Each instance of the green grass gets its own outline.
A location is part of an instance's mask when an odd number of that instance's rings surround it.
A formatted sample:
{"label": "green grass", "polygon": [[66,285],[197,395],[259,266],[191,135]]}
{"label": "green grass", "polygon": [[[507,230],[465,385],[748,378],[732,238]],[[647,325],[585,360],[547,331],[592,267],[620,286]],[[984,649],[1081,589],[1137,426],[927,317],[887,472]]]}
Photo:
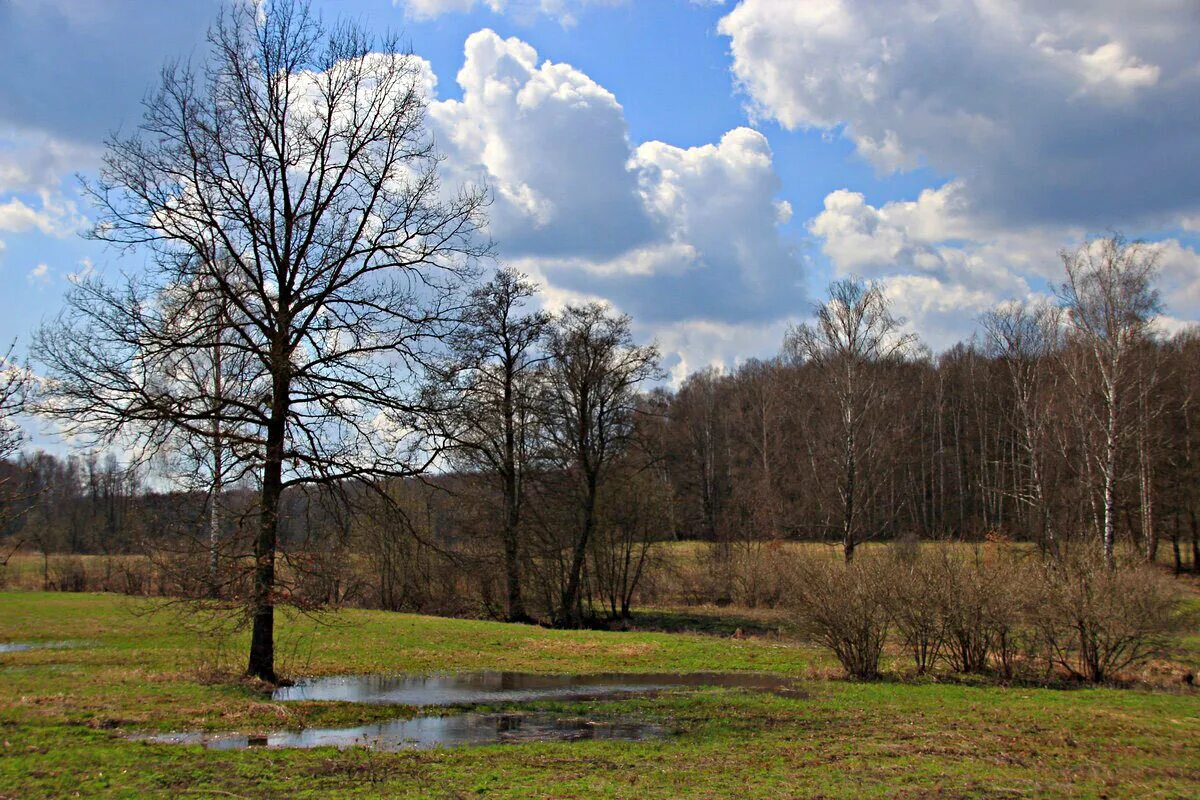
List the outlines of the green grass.
{"label": "green grass", "polygon": [[331,626],[292,616],[279,622],[283,669],[293,676],[343,672],[461,670],[487,668],[561,672],[759,670],[804,677],[805,697],[785,697],[719,689],[629,700],[540,706],[640,718],[664,724],[680,733],[669,740],[637,743],[592,741],[385,754],[338,750],[220,752],[126,740],[124,733],[145,730],[194,729],[261,731],[308,725],[350,724],[400,715],[407,710],[325,703],[275,704],[251,686],[210,678],[241,662],[244,637],[218,643],[197,635],[195,621],[168,611],[147,616],[148,603],[107,595],[0,593],[0,641],[81,640],[89,646],[0,655],[0,798],[85,797],[138,798],[463,798],[881,797],[1194,797],[1200,795],[1200,695],[1193,692],[1098,688],[1067,690],[924,682],[855,683],[820,678],[833,670],[823,653],[787,640],[652,633],[560,632],[532,627],[351,610],[330,617]]}

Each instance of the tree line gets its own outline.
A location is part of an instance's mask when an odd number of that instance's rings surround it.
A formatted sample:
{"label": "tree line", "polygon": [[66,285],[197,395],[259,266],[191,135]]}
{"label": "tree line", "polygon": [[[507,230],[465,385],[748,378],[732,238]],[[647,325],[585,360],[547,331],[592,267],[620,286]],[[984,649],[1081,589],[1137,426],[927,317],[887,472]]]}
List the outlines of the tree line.
{"label": "tree line", "polygon": [[884,284],[847,279],[835,282],[811,322],[791,330],[777,359],[748,362],[729,374],[712,369],[691,375],[670,400],[670,465],[685,527],[717,542],[749,538],[804,537],[839,541],[848,561],[862,542],[911,534],[925,538],[997,536],[1029,541],[1055,553],[1069,540],[1094,540],[1108,559],[1122,536],[1153,560],[1161,541],[1170,541],[1178,569],[1189,538],[1195,553],[1200,499],[1196,471],[1200,338],[1193,327],[1169,337],[1155,333],[1152,326],[1159,309],[1153,248],[1115,236],[1090,241],[1063,255],[1064,280],[1057,297],[1030,303],[1008,302],[981,317],[977,336],[933,357],[890,312]]}

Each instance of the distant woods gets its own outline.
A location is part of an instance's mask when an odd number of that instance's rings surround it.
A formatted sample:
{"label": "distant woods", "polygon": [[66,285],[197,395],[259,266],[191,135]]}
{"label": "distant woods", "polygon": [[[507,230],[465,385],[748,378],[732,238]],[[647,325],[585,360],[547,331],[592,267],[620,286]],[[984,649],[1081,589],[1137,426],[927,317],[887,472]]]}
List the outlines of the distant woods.
{"label": "distant woods", "polygon": [[[1117,546],[1172,564],[1177,572],[1200,564],[1200,417],[1200,337],[1192,330],[1164,337],[1149,325],[1158,310],[1152,249],[1111,236],[1063,254],[1067,277],[1057,299],[1004,305],[981,317],[979,336],[932,357],[890,310],[884,286],[850,279],[836,282],[810,322],[789,332],[776,359],[746,362],[734,371],[700,370],[672,391],[662,387],[655,349],[635,344],[628,320],[596,305],[569,307],[554,315],[538,310],[537,287],[517,272],[501,268],[469,291],[442,344],[422,368],[405,423],[430,461],[422,477],[380,477],[368,483],[288,487],[280,498],[278,599],[303,606],[353,604],[570,624],[627,617],[637,600],[764,604],[780,602],[776,565],[779,543],[798,540],[837,543],[847,561],[868,542],[925,540],[1026,541],[1050,555],[1087,551],[1109,559]],[[253,592],[255,481],[242,476],[214,496],[210,489],[178,492],[130,478],[111,461],[38,455],[8,462],[7,492],[32,499],[23,516],[10,513],[5,538],[50,553],[152,553],[157,590],[203,596],[210,586],[204,563],[217,556],[220,572],[214,596],[231,599]],[[659,548],[668,541],[697,541],[702,548],[691,567],[673,563]],[[45,581],[69,583],[47,566]],[[222,508],[213,540],[212,507]]]}

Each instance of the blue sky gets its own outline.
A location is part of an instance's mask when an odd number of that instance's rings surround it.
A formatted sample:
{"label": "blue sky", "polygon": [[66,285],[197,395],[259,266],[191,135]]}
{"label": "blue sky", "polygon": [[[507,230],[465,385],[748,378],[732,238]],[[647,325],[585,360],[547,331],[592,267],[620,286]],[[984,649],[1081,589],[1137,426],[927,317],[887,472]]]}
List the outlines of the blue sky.
{"label": "blue sky", "polygon": [[[828,280],[845,273],[886,280],[895,306],[935,350],[971,334],[979,314],[996,303],[1044,294],[1058,281],[1057,251],[1092,233],[1115,229],[1159,243],[1168,329],[1200,318],[1200,11],[1193,0],[1120,1],[896,0],[884,16],[867,0],[641,0],[355,0],[316,3],[327,18],[350,15],[373,29],[400,31],[437,78],[429,123],[445,149],[450,180],[485,180],[494,192],[493,230],[500,256],[542,281],[547,305],[599,297],[634,315],[640,337],[658,339],[675,378],[703,366],[774,354],[786,326],[804,317]],[[75,174],[94,171],[105,132],[137,125],[140,99],[167,58],[204,58],[203,32],[215,15],[215,0],[0,0],[0,208],[0,341],[21,340],[58,310],[72,274],[138,270],[141,254],[116,252],[80,238],[91,212],[79,195]]]}

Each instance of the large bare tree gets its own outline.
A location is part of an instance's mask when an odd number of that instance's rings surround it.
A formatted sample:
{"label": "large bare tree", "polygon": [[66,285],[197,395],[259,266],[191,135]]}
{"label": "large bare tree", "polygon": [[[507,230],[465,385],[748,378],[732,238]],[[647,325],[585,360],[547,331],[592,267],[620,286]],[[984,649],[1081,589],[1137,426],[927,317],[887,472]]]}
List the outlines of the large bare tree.
{"label": "large bare tree", "polygon": [[1089,453],[1102,482],[1102,545],[1105,558],[1112,562],[1115,546],[1119,447],[1126,431],[1123,421],[1128,405],[1136,398],[1137,352],[1150,334],[1151,323],[1162,307],[1154,284],[1159,251],[1139,241],[1129,242],[1117,233],[1107,237],[1086,241],[1074,250],[1060,253],[1067,275],[1059,296],[1067,311],[1072,339],[1086,356],[1075,363],[1088,367],[1069,370],[1100,433]]}
{"label": "large bare tree", "polygon": [[[247,605],[253,628],[247,673],[275,681],[274,608],[284,598],[275,574],[280,501],[285,488],[316,483],[331,487],[418,474],[434,455],[413,449],[410,424],[417,398],[415,377],[461,304],[458,292],[484,248],[477,238],[485,196],[478,189],[444,190],[438,179],[439,157],[425,125],[426,101],[421,62],[400,51],[394,38],[377,41],[354,23],[325,26],[307,5],[281,1],[229,5],[211,31],[209,55],[201,70],[183,64],[166,67],[135,132],[110,138],[99,179],[85,187],[99,209],[96,238],[152,255],[146,268],[118,283],[83,282],[70,294],[64,315],[39,333],[36,351],[50,378],[46,408],[74,430],[138,449],[175,434],[210,442],[218,430],[224,447],[252,465],[259,497],[253,552],[253,585]],[[176,363],[210,351],[218,340],[225,360],[241,357],[246,372],[219,393],[173,376]],[[200,286],[229,309],[219,330],[212,314],[193,314],[182,324],[171,298]]]}
{"label": "large bare tree", "polygon": [[892,315],[883,285],[846,277],[829,285],[829,300],[814,307],[815,321],[792,328],[785,341],[785,349],[795,361],[812,365],[825,378],[837,415],[837,440],[829,466],[836,477],[843,554],[847,563],[853,559],[855,548],[868,535],[863,523],[864,505],[874,497],[880,486],[864,479],[864,473],[883,457],[880,447],[887,421],[882,418],[886,396],[885,369],[911,355],[917,343],[916,336],[903,330],[903,321]]}

